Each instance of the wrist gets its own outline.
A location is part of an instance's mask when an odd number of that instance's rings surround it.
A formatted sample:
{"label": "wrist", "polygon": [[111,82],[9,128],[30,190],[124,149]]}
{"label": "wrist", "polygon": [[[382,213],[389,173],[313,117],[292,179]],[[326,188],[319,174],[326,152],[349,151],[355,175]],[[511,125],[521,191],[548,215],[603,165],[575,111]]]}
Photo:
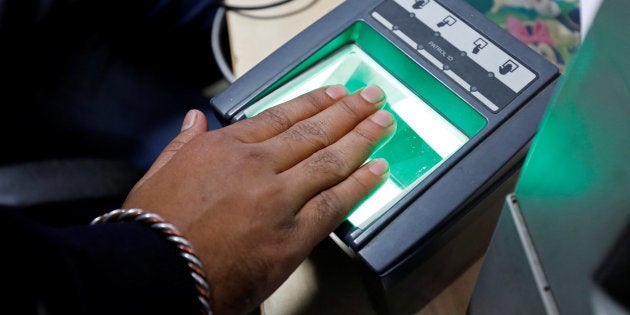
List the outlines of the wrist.
{"label": "wrist", "polygon": [[200,305],[201,314],[212,314],[210,303],[210,289],[202,262],[195,253],[192,244],[178,231],[176,227],[165,221],[158,215],[154,213],[146,212],[141,209],[135,208],[126,210],[120,209],[111,211],[94,219],[90,224],[132,222],[140,223],[156,231],[176,247],[180,256],[185,259],[191,277],[195,284],[195,288],[197,295],[197,299]]}

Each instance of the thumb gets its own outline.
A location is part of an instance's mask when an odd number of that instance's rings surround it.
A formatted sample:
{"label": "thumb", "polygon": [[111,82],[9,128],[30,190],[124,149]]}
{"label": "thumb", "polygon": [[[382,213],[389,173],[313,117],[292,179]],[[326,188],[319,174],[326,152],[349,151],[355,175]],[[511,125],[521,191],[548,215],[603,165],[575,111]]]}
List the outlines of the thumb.
{"label": "thumb", "polygon": [[139,181],[135,186],[137,187],[141,185],[158,171],[187,143],[196,136],[207,131],[208,129],[207,120],[203,112],[195,109],[191,109],[187,113],[182,124],[181,131],[163,150],[144,176]]}

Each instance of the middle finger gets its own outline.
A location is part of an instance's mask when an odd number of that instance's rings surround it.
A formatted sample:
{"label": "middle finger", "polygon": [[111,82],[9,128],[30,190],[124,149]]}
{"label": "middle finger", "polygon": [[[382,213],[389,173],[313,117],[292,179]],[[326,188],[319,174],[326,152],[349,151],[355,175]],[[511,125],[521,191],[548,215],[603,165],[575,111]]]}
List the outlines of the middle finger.
{"label": "middle finger", "polygon": [[284,132],[273,138],[266,140],[262,146],[274,154],[273,166],[277,172],[283,172],[307,158],[316,152],[334,143],[353,129],[362,121],[378,110],[382,105],[384,98],[383,90],[375,86],[370,86],[356,93],[349,95],[337,102],[332,106],[314,116],[298,122]]}

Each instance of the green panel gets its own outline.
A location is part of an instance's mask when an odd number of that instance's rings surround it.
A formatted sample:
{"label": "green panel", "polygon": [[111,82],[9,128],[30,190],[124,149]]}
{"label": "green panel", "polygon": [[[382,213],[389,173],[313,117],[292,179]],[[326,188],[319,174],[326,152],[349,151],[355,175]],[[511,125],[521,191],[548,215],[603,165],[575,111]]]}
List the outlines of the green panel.
{"label": "green panel", "polygon": [[351,93],[369,85],[377,85],[385,91],[386,97],[384,108],[392,113],[397,122],[397,130],[374,151],[367,161],[382,157],[387,159],[390,164],[391,176],[383,185],[362,202],[348,218],[355,226],[365,227],[388,209],[466,143],[486,125],[486,119],[446,87],[366,25],[360,22],[338,36],[277,83],[254,103],[245,110],[246,117],[251,117],[270,107],[275,106],[321,86],[343,83]]}
{"label": "green panel", "polygon": [[[398,125],[395,135],[397,141],[389,141],[380,148],[374,152],[371,158],[386,158],[390,164],[397,166],[390,170],[392,178],[397,185],[404,187],[412,185],[415,180],[430,170],[428,166],[432,166],[436,165],[442,161],[442,157],[438,154],[408,125],[403,123],[402,125]],[[396,121],[404,121],[387,105],[383,108],[392,112]]]}
{"label": "green panel", "polygon": [[592,275],[614,241],[630,220],[630,61],[630,37],[623,31],[630,13],[630,1],[606,1],[602,4],[580,49],[559,83],[527,156],[515,192],[559,308],[568,314],[582,314],[591,309]]}
{"label": "green panel", "polygon": [[[344,46],[350,43],[354,43],[379,64],[416,94],[423,98],[438,112],[460,129],[469,137],[473,137],[487,125],[487,120],[475,110],[396,47],[380,34],[363,22],[359,21],[355,23],[306,59],[290,72],[253,99],[248,105],[252,105],[275,90]],[[356,90],[357,86],[353,88],[347,87],[351,91]]]}
{"label": "green panel", "polygon": [[371,57],[411,90],[422,98],[444,117],[450,121],[471,138],[486,126],[487,120],[474,109],[434,77],[387,40],[367,25],[359,23],[357,28],[360,34],[356,38],[357,45],[361,47]]}

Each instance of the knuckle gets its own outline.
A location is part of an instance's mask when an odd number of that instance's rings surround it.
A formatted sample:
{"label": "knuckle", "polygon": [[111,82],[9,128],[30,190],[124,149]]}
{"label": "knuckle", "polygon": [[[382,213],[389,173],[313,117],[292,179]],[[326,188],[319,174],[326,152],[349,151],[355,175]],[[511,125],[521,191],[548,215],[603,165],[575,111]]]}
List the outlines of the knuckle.
{"label": "knuckle", "polygon": [[292,129],[288,129],[285,133],[280,136],[284,137],[286,141],[287,140],[294,142],[300,142],[307,141],[306,137],[305,136],[299,129],[295,128],[290,128]]}
{"label": "knuckle", "polygon": [[373,188],[371,187],[359,178],[359,176],[355,173],[353,173],[348,179],[351,181],[354,186],[359,187],[360,187],[361,191],[367,192],[371,190]]}
{"label": "knuckle", "polygon": [[276,131],[280,131],[288,129],[292,124],[292,122],[287,113],[280,109],[276,107],[271,108],[266,110],[259,114],[260,118],[273,127]]}
{"label": "knuckle", "polygon": [[329,147],[314,154],[307,164],[308,170],[312,173],[325,173],[332,174],[340,178],[346,176],[347,162],[339,156],[339,154],[335,152]]}
{"label": "knuckle", "polygon": [[322,221],[326,221],[339,216],[340,210],[342,207],[341,197],[332,190],[328,189],[321,192],[320,197],[315,206],[315,212],[317,217],[315,218],[318,222]]}
{"label": "knuckle", "polygon": [[311,106],[318,112],[323,110],[326,106],[325,107],[326,102],[324,100],[320,95],[320,94],[313,92],[309,93],[307,93],[303,95],[305,102]]}
{"label": "knuckle", "polygon": [[326,146],[330,144],[330,138],[328,134],[321,124],[313,121],[308,120],[304,120],[295,125],[291,132],[291,137],[295,140],[301,140],[303,139],[311,142],[319,146]]}
{"label": "knuckle", "polygon": [[375,135],[369,127],[362,125],[358,125],[353,131],[354,134],[360,139],[370,145],[377,143],[380,139],[378,135]]}
{"label": "knuckle", "polygon": [[353,117],[355,118],[359,118],[362,116],[356,111],[355,107],[350,104],[347,99],[343,99],[337,103],[340,108],[345,112],[349,114]]}

